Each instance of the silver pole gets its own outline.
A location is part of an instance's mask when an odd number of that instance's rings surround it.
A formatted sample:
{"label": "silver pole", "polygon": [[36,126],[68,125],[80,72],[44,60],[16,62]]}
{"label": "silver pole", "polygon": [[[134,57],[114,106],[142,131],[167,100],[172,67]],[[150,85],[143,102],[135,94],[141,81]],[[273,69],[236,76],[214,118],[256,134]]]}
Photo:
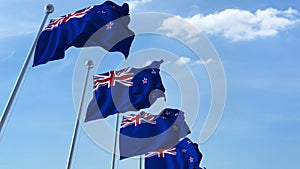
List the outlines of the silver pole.
{"label": "silver pole", "polygon": [[142,169],[142,155],[140,155],[139,164],[139,169]]}
{"label": "silver pole", "polygon": [[112,169],[115,169],[116,154],[117,144],[118,133],[119,125],[119,113],[117,113],[117,116],[115,130],[117,131],[115,131],[114,146],[113,152],[112,165]]}
{"label": "silver pole", "polygon": [[145,159],[145,155],[140,155],[139,164],[139,169],[144,169],[145,167],[144,168]]}
{"label": "silver pole", "polygon": [[33,53],[36,46],[37,41],[39,36],[41,32],[44,27],[46,21],[48,17],[48,15],[54,11],[54,6],[51,4],[49,4],[44,7],[45,11],[45,15],[44,18],[33,43],[21,70],[17,80],[13,89],[10,96],[3,113],[2,114],[0,122],[0,142],[4,131],[4,126],[7,118],[14,102],[16,96],[18,92],[24,78],[29,67],[29,63],[31,59]]}
{"label": "silver pole", "polygon": [[66,169],[71,169],[71,167],[74,151],[77,137],[78,131],[80,120],[83,105],[86,89],[87,83],[89,75],[90,69],[94,67],[93,61],[89,60],[86,63],[87,69],[86,76],[85,78],[83,90],[80,102],[79,109],[76,119],[76,122],[73,133],[73,137],[71,143],[68,159]]}

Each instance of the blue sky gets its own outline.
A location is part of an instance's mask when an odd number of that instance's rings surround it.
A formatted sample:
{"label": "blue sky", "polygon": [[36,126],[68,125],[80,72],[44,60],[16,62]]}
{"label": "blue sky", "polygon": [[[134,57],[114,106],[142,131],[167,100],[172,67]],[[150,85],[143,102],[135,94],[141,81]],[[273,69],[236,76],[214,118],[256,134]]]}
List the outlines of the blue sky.
{"label": "blue sky", "polygon": [[[300,165],[298,160],[300,147],[300,106],[299,102],[300,92],[300,47],[300,3],[292,0],[282,1],[215,1],[192,0],[182,1],[133,0],[129,2],[132,15],[144,12],[158,12],[175,16],[167,19],[157,29],[165,32],[167,36],[181,38],[192,43],[195,37],[194,31],[184,25],[178,24],[178,19],[191,23],[207,37],[216,50],[222,63],[226,77],[226,98],[225,107],[221,121],[212,136],[199,146],[204,156],[201,166],[211,169],[221,168],[226,169],[266,169],[270,168],[275,169],[287,167],[291,169],[298,169]],[[75,107],[73,103],[73,77],[80,49],[70,48],[66,53],[65,59],[34,68],[30,68],[11,113],[0,143],[0,169],[15,169],[64,168],[66,163],[75,119]],[[44,14],[43,6],[51,2],[55,7],[55,11],[49,18],[66,14],[90,5],[103,3],[100,1],[74,1],[70,2],[56,1],[39,1],[25,0],[21,2],[14,0],[7,1],[1,0],[0,13],[1,26],[0,31],[0,110],[4,108]],[[191,128],[193,133],[189,136],[194,142],[199,142],[199,136],[209,109],[211,97],[210,81],[205,65],[213,64],[214,60],[203,59],[201,63],[193,53],[176,42],[170,39],[148,35],[141,35],[134,40],[130,57],[144,55],[143,51],[152,48],[170,51],[178,57],[178,65],[183,64],[193,71],[199,90],[200,99],[197,120]],[[81,129],[73,168],[80,169],[109,168],[111,164],[111,154],[100,148]],[[165,73],[163,77],[167,86],[168,106],[180,107],[178,88],[173,78]],[[124,60],[120,54],[114,53],[106,57],[99,69],[94,71],[101,72],[116,68]],[[138,161],[133,158],[119,162],[119,168],[138,168]],[[110,125],[114,120],[114,116],[107,119]],[[157,51],[157,57],[161,53],[168,54],[164,51]],[[115,3],[122,4],[119,0]]]}

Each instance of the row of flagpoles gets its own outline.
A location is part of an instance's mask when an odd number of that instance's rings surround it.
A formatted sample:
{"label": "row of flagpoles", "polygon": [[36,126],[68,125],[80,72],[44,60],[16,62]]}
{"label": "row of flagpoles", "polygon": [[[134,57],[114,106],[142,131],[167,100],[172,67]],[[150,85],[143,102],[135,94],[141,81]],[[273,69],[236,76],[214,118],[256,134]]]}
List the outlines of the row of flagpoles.
{"label": "row of flagpoles", "polygon": [[[0,142],[3,135],[4,135],[5,129],[6,121],[12,108],[14,102],[19,91],[24,78],[25,77],[30,65],[30,61],[32,60],[33,53],[35,49],[38,39],[44,27],[49,15],[54,12],[54,6],[51,4],[49,4],[44,7],[45,11],[45,15],[32,45],[29,51],[25,61],[18,77],[15,84],[7,103],[2,114],[0,121]],[[83,102],[85,94],[88,79],[89,75],[90,69],[93,68],[93,63],[90,59],[86,63],[87,69],[82,96],[80,101],[79,110],[77,116],[71,143],[69,154],[67,162],[66,169],[71,169],[73,158],[74,151],[77,138],[78,130],[80,121],[80,117],[82,112]],[[115,135],[114,146],[114,150],[112,164],[112,169],[116,168],[115,167],[116,149],[116,147],[117,131]],[[117,125],[118,127],[119,116],[117,116],[116,125],[116,132],[118,129]]]}
{"label": "row of flagpoles", "polygon": [[[2,114],[0,121],[0,142],[5,130],[5,126],[15,100],[18,93],[28,70],[30,65],[34,51],[35,51],[38,40],[47,20],[49,15],[54,12],[54,6],[51,4],[49,4],[44,7],[45,13],[45,15],[35,38],[26,58],[19,75],[17,79],[14,87]],[[79,107],[79,111],[78,111],[75,124],[72,138],[70,148],[67,162],[66,169],[71,169],[72,167],[73,156],[76,143],[79,126],[80,120],[86,88],[89,75],[90,69],[93,68],[93,63],[90,59],[86,62],[87,70],[85,78],[83,92],[81,98]],[[114,148],[112,164],[112,169],[116,168],[115,167],[116,155],[116,149],[117,133],[116,131],[114,143]],[[119,115],[117,115],[116,126],[116,130],[117,132],[118,128]],[[36,66],[36,62],[32,65]],[[44,64],[42,63],[37,63],[40,64]]]}
{"label": "row of flagpoles", "polygon": [[[7,103],[2,114],[0,121],[0,142],[5,130],[6,121],[8,117],[14,102],[19,91],[24,78],[30,65],[30,61],[32,60],[33,53],[35,49],[38,39],[44,27],[50,13],[51,14],[54,10],[54,6],[51,4],[49,4],[44,7],[45,11],[45,15],[32,45],[29,51],[25,61],[18,77],[15,84]],[[77,115],[76,121],[72,138],[69,154],[67,162],[66,169],[71,169],[73,158],[74,151],[77,138],[78,130],[80,121],[80,117],[82,112],[83,102],[85,94],[87,82],[89,76],[89,72],[92,67],[93,69],[93,61],[89,60],[86,62],[87,70],[85,78],[83,91],[79,107],[79,111]],[[115,135],[114,145],[114,149],[112,163],[112,169],[116,168],[115,167],[116,153],[116,149],[117,133],[117,131]],[[116,126],[116,132],[118,128],[119,115],[117,115]],[[141,165],[140,163],[140,169],[141,167],[142,163]]]}
{"label": "row of flagpoles", "polygon": [[[123,116],[121,127],[119,128],[119,113],[131,111],[137,111],[141,109],[150,107],[158,98],[165,97],[164,93],[165,89],[162,83],[159,73],[160,69],[159,67],[163,60],[159,61],[154,61],[148,66],[141,68],[127,68],[117,71],[112,71],[94,76],[94,96],[89,105],[86,113],[85,122],[101,119],[105,118],[110,115],[116,114],[116,124],[112,162],[112,169],[116,168],[117,141],[119,136],[120,159],[123,159],[139,155],[140,157],[140,163],[139,167],[143,168],[142,159],[142,155],[146,154],[146,166],[153,166],[149,168],[155,168],[156,162],[150,162],[155,155],[162,156],[165,154],[173,155],[180,154],[188,161],[198,169],[202,156],[196,144],[192,143],[189,139],[185,138],[190,132],[189,128],[184,120],[184,114],[181,110],[166,108],[158,115],[154,115],[144,112],[134,115]],[[64,51],[71,46],[79,47],[94,46],[100,46],[111,52],[116,51],[121,52],[126,58],[129,53],[129,49],[134,38],[134,33],[128,28],[127,17],[129,13],[129,8],[125,2],[121,7],[110,1],[104,3],[96,6],[90,6],[86,8],[58,18],[50,20],[50,22],[43,32],[48,15],[54,11],[54,7],[50,4],[45,7],[45,15],[36,37],[25,61],[7,104],[2,115],[0,123],[0,134],[3,135],[6,121],[23,80],[27,72],[33,53],[35,52],[33,67],[50,61],[64,58]],[[85,63],[87,68],[77,115],[74,128],[66,169],[71,169],[80,121],[87,84],[90,71],[93,67],[93,61],[89,60]],[[82,23],[80,19],[84,17],[87,20],[91,20],[97,23],[97,26],[91,22]],[[68,31],[76,25],[81,27],[78,31]],[[191,151],[193,154],[189,157],[185,151]],[[130,96],[134,98],[134,103],[131,103]],[[69,36],[71,32],[71,36],[60,37],[61,34]],[[93,37],[91,42],[90,40],[91,35]],[[113,28],[118,26],[118,30]],[[82,32],[81,28],[86,30]]]}

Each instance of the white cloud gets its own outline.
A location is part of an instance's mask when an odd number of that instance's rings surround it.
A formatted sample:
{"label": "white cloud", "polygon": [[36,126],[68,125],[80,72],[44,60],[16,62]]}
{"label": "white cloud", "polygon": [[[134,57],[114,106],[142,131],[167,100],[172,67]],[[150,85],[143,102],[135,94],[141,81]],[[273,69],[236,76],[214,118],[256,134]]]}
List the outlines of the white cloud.
{"label": "white cloud", "polygon": [[206,60],[193,60],[187,57],[179,57],[175,62],[175,64],[182,65],[188,64],[193,65],[202,64],[200,65],[205,65],[215,62],[215,60],[211,58],[209,58]]}
{"label": "white cloud", "polygon": [[215,62],[216,61],[211,58],[206,59],[208,60],[198,60],[194,62],[194,64],[198,64],[205,65]]}
{"label": "white cloud", "polygon": [[[199,32],[200,31],[192,27],[191,26],[190,24],[184,21],[184,19],[179,16],[174,16],[176,17],[171,17],[164,20],[162,24],[162,25],[156,30],[165,32],[166,36],[175,37],[182,39],[189,43],[192,43],[196,41],[197,39],[197,35]],[[183,24],[186,23],[188,24]]]}
{"label": "white cloud", "polygon": [[148,66],[154,61],[152,60],[148,60],[144,65],[143,67]]}
{"label": "white cloud", "polygon": [[183,65],[188,63],[192,60],[190,58],[184,57],[180,57],[176,62],[176,64]]}
{"label": "white cloud", "polygon": [[168,18],[164,21],[158,30],[168,31],[167,35],[172,36],[177,36],[192,40],[195,36],[197,32],[192,29],[189,24],[182,24],[182,19],[189,22],[194,25],[202,32],[208,34],[215,35],[219,35],[223,37],[232,41],[236,41],[249,40],[261,37],[271,37],[277,35],[279,31],[284,30],[297,23],[299,23],[299,19],[297,17],[300,13],[296,10],[290,8],[284,11],[279,10],[271,8],[268,8],[264,10],[258,10],[254,13],[246,10],[234,9],[228,9],[218,12],[204,16],[200,14],[197,14],[191,17],[183,18],[179,16]]}
{"label": "white cloud", "polygon": [[129,4],[129,6],[130,10],[134,10],[136,7],[136,6],[148,3],[152,2],[152,0],[130,0],[127,2],[125,2]]}

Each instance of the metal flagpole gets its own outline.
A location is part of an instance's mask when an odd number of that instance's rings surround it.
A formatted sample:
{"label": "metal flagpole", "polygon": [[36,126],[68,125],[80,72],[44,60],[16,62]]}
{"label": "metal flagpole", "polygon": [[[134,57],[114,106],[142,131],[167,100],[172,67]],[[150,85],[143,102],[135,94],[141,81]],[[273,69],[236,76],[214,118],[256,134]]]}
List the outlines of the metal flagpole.
{"label": "metal flagpole", "polygon": [[4,129],[5,122],[8,116],[14,102],[16,96],[21,85],[25,75],[29,67],[29,63],[31,59],[33,53],[39,36],[42,30],[43,29],[49,14],[53,12],[54,10],[54,6],[51,4],[49,4],[44,7],[44,8],[46,12],[44,18],[33,43],[25,61],[19,75],[14,87],[11,93],[10,97],[8,101],[1,117],[0,124],[0,141],[2,136],[4,132],[3,128]]}
{"label": "metal flagpole", "polygon": [[115,130],[116,130],[115,133],[114,143],[113,152],[112,165],[112,169],[115,169],[115,165],[116,153],[117,149],[116,151],[117,147],[117,140],[118,136],[119,122],[119,113],[117,113],[117,116]]}
{"label": "metal flagpole", "polygon": [[83,90],[80,102],[79,109],[76,119],[76,122],[73,133],[73,137],[71,143],[68,159],[66,169],[71,169],[71,167],[74,151],[75,146],[77,137],[78,131],[80,120],[83,105],[86,89],[87,83],[89,75],[90,69],[92,69],[94,65],[93,62],[94,61],[89,60],[86,62],[87,70],[86,75],[84,83]]}
{"label": "metal flagpole", "polygon": [[142,155],[140,155],[139,164],[139,169],[142,169]]}
{"label": "metal flagpole", "polygon": [[139,164],[139,169],[144,169],[145,157],[144,159],[145,156],[144,155],[140,155]]}

